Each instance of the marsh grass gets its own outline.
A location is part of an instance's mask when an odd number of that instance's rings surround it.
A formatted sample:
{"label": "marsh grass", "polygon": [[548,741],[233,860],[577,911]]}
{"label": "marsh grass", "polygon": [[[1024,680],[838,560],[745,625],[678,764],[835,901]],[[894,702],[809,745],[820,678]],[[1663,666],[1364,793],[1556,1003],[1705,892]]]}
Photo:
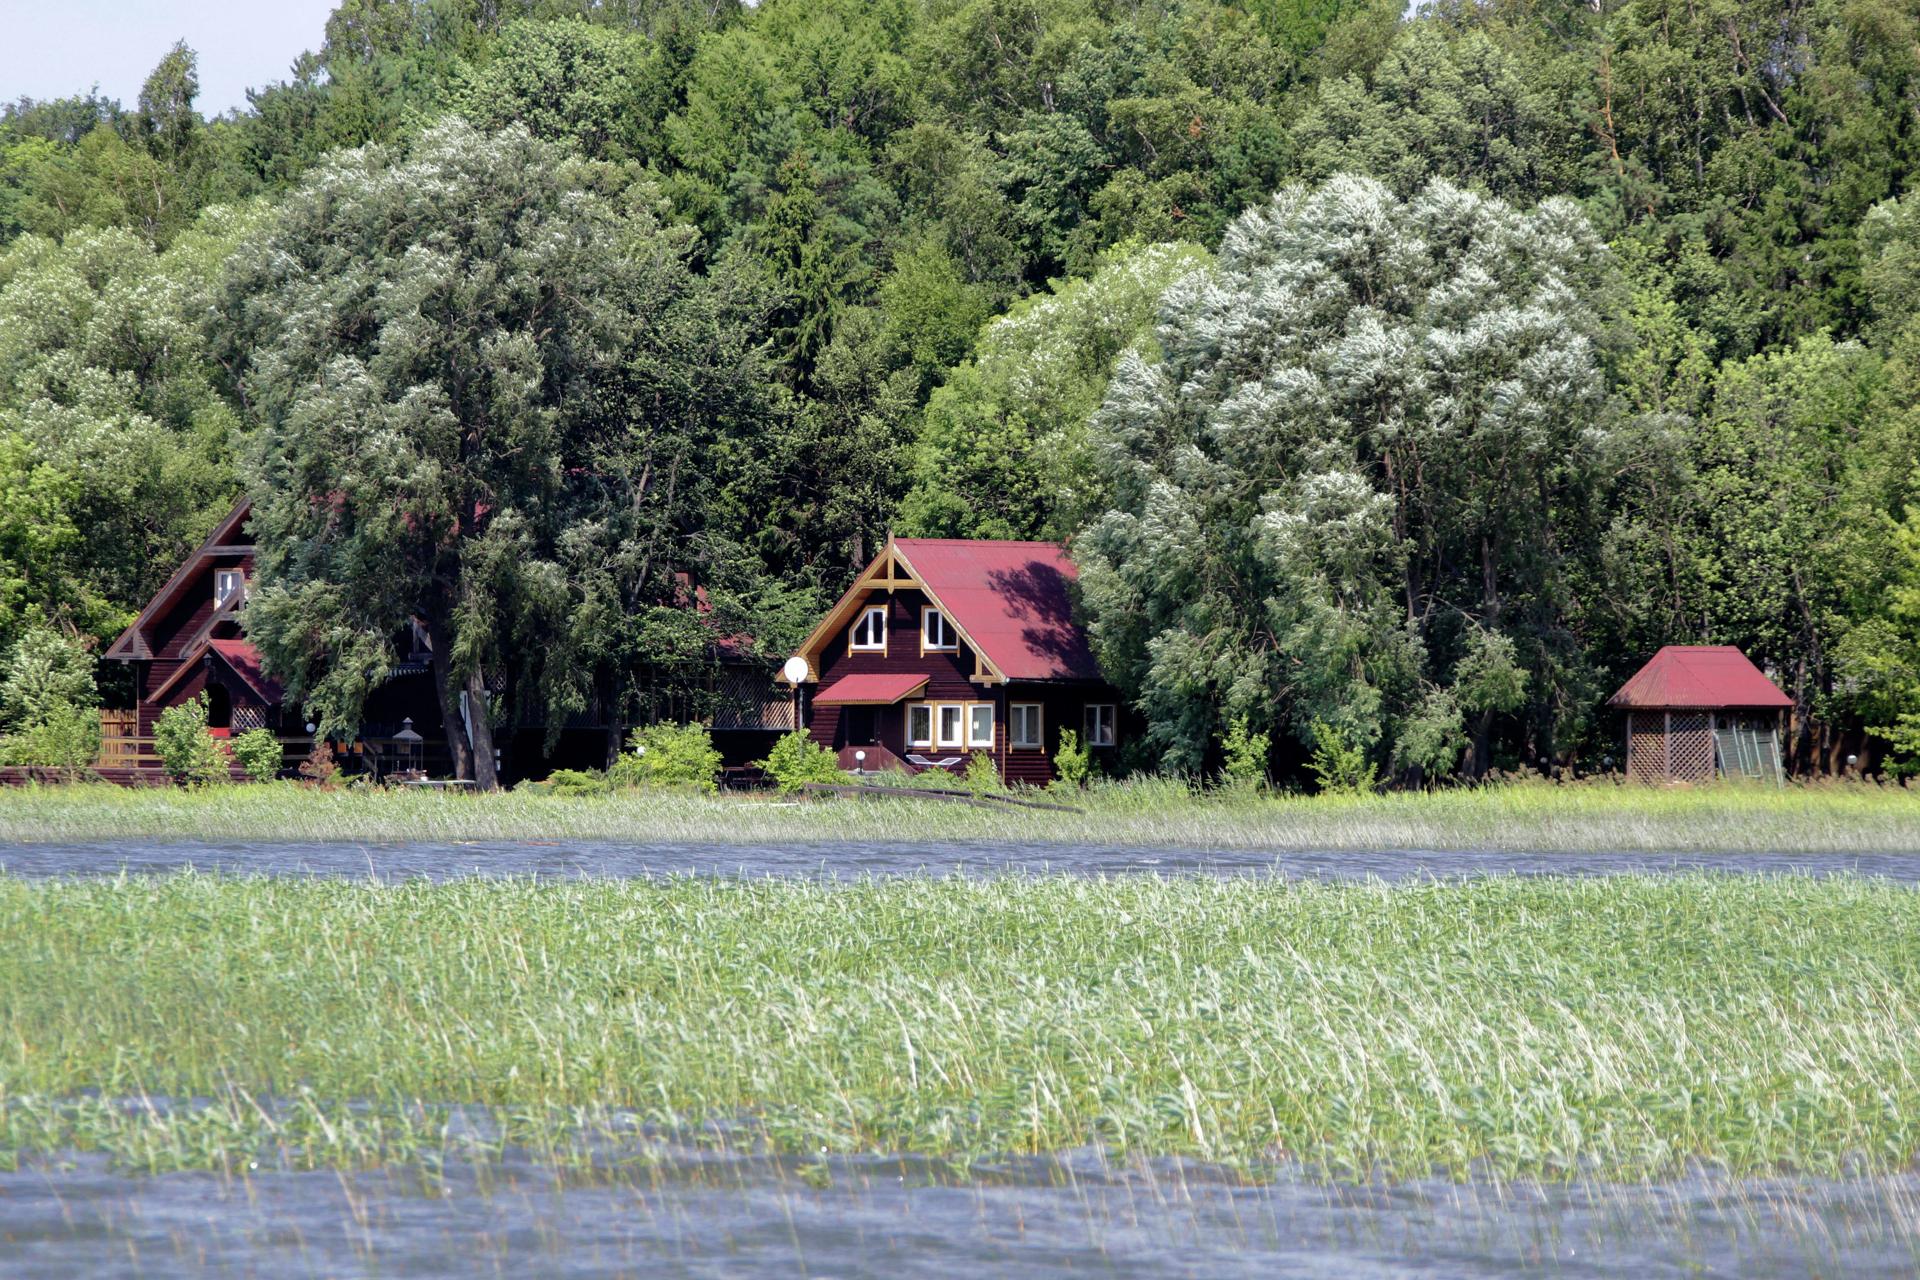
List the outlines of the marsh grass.
{"label": "marsh grass", "polygon": [[696,795],[674,792],[572,797],[515,793],[476,796],[405,791],[320,791],[287,784],[218,787],[195,791],[84,785],[0,789],[0,841],[108,841],[120,839],[430,841],[572,840],[744,844],[969,841],[1307,850],[1522,850],[1865,852],[1920,850],[1920,791],[1855,784],[1775,789],[1731,785],[1690,790],[1537,784],[1359,797],[1195,794],[1179,781],[1150,779],[1101,785],[1069,797],[1082,813],[988,810],[923,799],[833,798],[798,800],[761,794]]}
{"label": "marsh grass", "polygon": [[[372,882],[179,876],[0,882],[0,1152],[106,1150],[133,1168],[221,1167],[265,1156],[296,1167],[439,1161],[493,1142],[538,1147],[558,1163],[644,1157],[652,1136],[799,1153],[900,1152],[955,1158],[1068,1150],[1090,1142],[1131,1155],[1178,1154],[1246,1169],[1293,1161],[1337,1173],[1651,1176],[1700,1161],[1740,1174],[1786,1167],[1822,1174],[1905,1167],[1920,1148],[1920,893],[1878,881],[1710,876],[1500,879],[1399,886],[1148,878],[897,879],[846,884],[737,880]],[[481,1133],[449,1106],[490,1117]]]}

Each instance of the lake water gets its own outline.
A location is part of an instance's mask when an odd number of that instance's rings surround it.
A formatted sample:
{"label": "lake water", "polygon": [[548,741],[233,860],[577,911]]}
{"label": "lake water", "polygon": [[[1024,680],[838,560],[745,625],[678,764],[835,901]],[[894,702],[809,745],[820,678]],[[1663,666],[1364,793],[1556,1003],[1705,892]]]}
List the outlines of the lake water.
{"label": "lake water", "polygon": [[1920,853],[1851,854],[1438,852],[1413,850],[1315,853],[968,842],[964,844],[752,845],[574,842],[397,843],[313,842],[258,843],[146,842],[0,844],[0,871],[21,876],[158,873],[190,868],[241,873],[397,878],[479,875],[624,877],[681,874],[839,878],[917,874],[1161,874],[1270,875],[1290,878],[1407,880],[1468,875],[1597,875],[1704,870],[1734,873],[1858,874],[1920,884]]}
{"label": "lake water", "polygon": [[[1920,1173],[1844,1180],[1730,1180],[1703,1172],[1648,1186],[1416,1182],[1328,1185],[1294,1173],[1251,1186],[1224,1171],[1170,1160],[1112,1166],[1096,1152],[973,1169],[962,1178],[923,1162],[875,1157],[814,1162],[692,1153],[624,1164],[612,1175],[565,1178],[523,1153],[483,1169],[458,1169],[431,1189],[399,1172],[121,1175],[96,1157],[31,1162],[0,1176],[0,1280],[89,1277],[778,1277],[1272,1277],[1910,1277],[1920,1273]],[[1659,872],[1861,874],[1920,884],[1920,855],[1580,854],[1390,852],[1325,854],[1022,845],[769,846],[565,843],[406,844],[173,842],[0,845],[0,869],[24,876],[162,873],[187,867],[245,873],[363,877],[736,875],[829,878],[915,874],[1205,874],[1324,879]]]}
{"label": "lake water", "polygon": [[510,1158],[483,1178],[461,1171],[430,1191],[399,1175],[312,1173],[122,1177],[92,1158],[0,1175],[0,1274],[11,1280],[175,1276],[288,1277],[839,1277],[1304,1277],[1910,1277],[1920,1270],[1920,1176],[1837,1182],[1732,1182],[1701,1174],[1654,1186],[1414,1183],[1326,1186],[1298,1176],[1250,1187],[1206,1167],[1167,1161],[1112,1168],[1095,1154],[981,1169],[960,1183],[908,1160],[844,1160],[805,1168],[739,1157],[708,1157],[588,1182],[563,1183],[531,1161]]}

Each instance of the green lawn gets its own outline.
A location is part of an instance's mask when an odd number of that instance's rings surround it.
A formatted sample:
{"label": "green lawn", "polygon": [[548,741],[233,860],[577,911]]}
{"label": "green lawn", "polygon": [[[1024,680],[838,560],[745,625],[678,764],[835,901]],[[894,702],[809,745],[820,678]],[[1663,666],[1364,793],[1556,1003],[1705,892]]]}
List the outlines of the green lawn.
{"label": "green lawn", "polygon": [[[1467,1168],[1641,1176],[1699,1157],[1738,1171],[1906,1167],[1920,1148],[1920,892],[1877,881],[1709,876],[1515,879],[1394,886],[1189,878],[904,879],[852,884],[719,880],[398,883],[186,876],[0,882],[0,1153],[90,1146],[149,1169],[267,1159],[319,1164],[438,1159],[449,1145],[432,1108],[450,1102],[498,1107],[521,1139],[563,1143],[648,1119],[669,1123],[731,1117],[780,1148],[975,1154],[1056,1150],[1085,1143],[1250,1163],[1296,1158],[1329,1170]],[[146,1110],[144,1096],[198,1096],[214,1103],[186,1116]]]}
{"label": "green lawn", "polygon": [[197,792],[89,786],[0,789],[0,841],[172,839],[426,841],[522,839],[760,843],[968,839],[1236,848],[1379,850],[1385,848],[1451,849],[1850,852],[1920,850],[1920,791],[1871,785],[1681,790],[1540,784],[1355,798],[1195,796],[1177,783],[1151,780],[1102,786],[1066,797],[1085,812],[992,811],[929,800],[821,799],[794,802],[767,795],[630,794],[587,798],[508,793],[481,796],[403,791],[314,791],[289,784],[220,787]]}

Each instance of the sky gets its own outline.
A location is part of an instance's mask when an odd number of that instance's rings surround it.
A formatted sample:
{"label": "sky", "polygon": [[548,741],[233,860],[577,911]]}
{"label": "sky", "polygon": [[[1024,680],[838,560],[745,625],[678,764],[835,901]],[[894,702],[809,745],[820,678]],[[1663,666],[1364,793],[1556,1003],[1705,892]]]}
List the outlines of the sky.
{"label": "sky", "polygon": [[199,54],[200,95],[195,104],[206,117],[246,106],[245,90],[287,78],[290,65],[301,52],[320,47],[326,18],[337,0],[0,0],[0,102],[11,102],[24,95],[38,99],[85,94],[97,81],[101,93],[132,110],[146,76],[177,40],[183,40]]}

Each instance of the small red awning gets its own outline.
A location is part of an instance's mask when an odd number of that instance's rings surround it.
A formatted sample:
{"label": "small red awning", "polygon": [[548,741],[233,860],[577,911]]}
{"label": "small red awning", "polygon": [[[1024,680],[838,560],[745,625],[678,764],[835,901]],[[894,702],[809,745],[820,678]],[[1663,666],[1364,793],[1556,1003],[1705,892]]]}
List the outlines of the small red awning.
{"label": "small red awning", "polygon": [[912,673],[871,673],[847,675],[824,689],[814,699],[815,705],[892,705],[923,690],[928,681],[928,675]]}

